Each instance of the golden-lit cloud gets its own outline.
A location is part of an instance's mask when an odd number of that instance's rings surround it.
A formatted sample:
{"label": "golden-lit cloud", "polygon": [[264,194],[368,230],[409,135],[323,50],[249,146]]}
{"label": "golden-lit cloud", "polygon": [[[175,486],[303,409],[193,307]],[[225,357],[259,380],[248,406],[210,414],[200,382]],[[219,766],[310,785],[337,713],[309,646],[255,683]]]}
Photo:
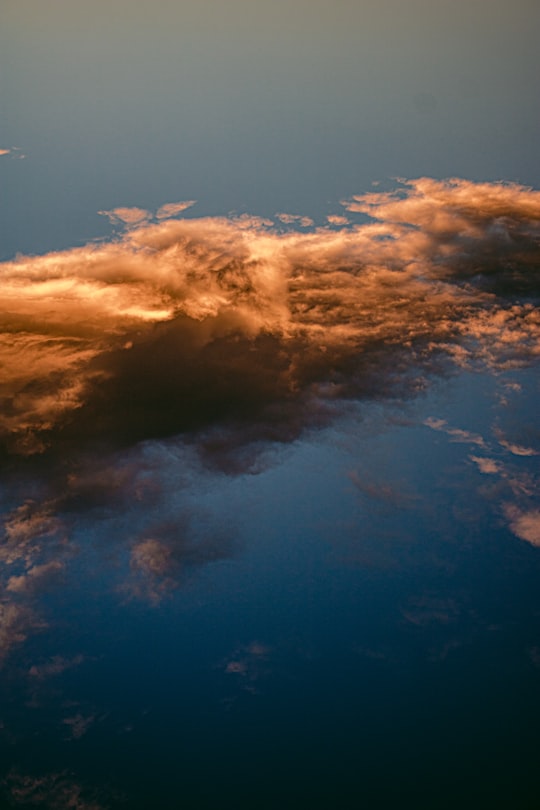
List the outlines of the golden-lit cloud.
{"label": "golden-lit cloud", "polygon": [[194,200],[187,201],[184,201],[172,203],[168,203],[160,206],[156,213],[156,218],[159,220],[173,217],[193,206],[197,202]]}
{"label": "golden-lit cloud", "polygon": [[277,213],[276,216],[277,219],[284,224],[293,225],[299,225],[302,227],[306,228],[310,227],[314,225],[314,221],[309,217],[301,215],[297,215],[285,213]]}
{"label": "golden-lit cloud", "polygon": [[[518,365],[536,360],[540,352],[540,315],[529,297],[538,289],[540,194],[523,187],[452,180],[443,182],[422,178],[391,194],[377,192],[353,198],[347,208],[369,214],[373,221],[351,227],[282,232],[256,217],[165,220],[149,225],[144,209],[118,208],[107,214],[130,226],[118,239],[36,257],[20,257],[1,266],[3,325],[0,348],[3,373],[0,433],[9,453],[36,454],[53,445],[58,435],[137,441],[159,435],[172,435],[236,420],[244,423],[244,436],[258,423],[263,436],[292,435],[341,399],[413,393],[425,386],[425,374],[441,363]],[[166,205],[160,211],[167,215],[188,206],[188,202]],[[302,217],[279,215],[303,226]]]}
{"label": "golden-lit cloud", "polygon": [[136,207],[120,207],[107,211],[99,211],[100,214],[107,217],[113,225],[121,223],[128,226],[132,226],[139,225],[149,220],[152,216],[149,211]]}
{"label": "golden-lit cloud", "polygon": [[346,216],[340,215],[328,215],[326,218],[328,222],[332,225],[339,226],[350,224],[350,220]]}
{"label": "golden-lit cloud", "polygon": [[472,444],[481,447],[485,447],[486,445],[484,438],[478,434],[458,428],[454,428],[448,425],[446,420],[429,417],[423,422],[426,426],[434,430],[443,432],[449,436],[451,441],[459,443]]}

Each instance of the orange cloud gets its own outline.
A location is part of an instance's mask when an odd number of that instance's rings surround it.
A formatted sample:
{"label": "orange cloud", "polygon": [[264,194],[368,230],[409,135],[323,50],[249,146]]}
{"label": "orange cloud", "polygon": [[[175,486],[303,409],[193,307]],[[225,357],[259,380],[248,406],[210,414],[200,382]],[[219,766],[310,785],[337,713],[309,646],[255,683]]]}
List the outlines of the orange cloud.
{"label": "orange cloud", "polygon": [[[145,209],[119,208],[107,213],[130,227],[114,241],[35,257],[20,257],[1,266],[3,326],[0,342],[0,361],[3,365],[1,436],[10,453],[36,454],[53,445],[59,431],[90,438],[129,435],[129,442],[236,420],[262,425],[261,435],[290,435],[342,398],[412,393],[425,385],[425,373],[443,362],[511,367],[536,360],[540,353],[540,315],[528,298],[538,290],[540,193],[518,186],[454,180],[443,182],[423,178],[406,184],[400,193],[374,193],[356,197],[347,208],[371,215],[372,222],[351,227],[279,232],[268,221],[252,217],[149,221]],[[157,217],[187,208],[187,202],[163,205]],[[279,215],[289,222],[305,225],[299,215]],[[269,407],[282,414],[281,420],[265,416]]]}
{"label": "orange cloud", "polygon": [[156,218],[161,219],[173,217],[196,204],[196,200],[191,200],[189,201],[185,201],[173,203],[168,203],[161,206],[156,213]]}
{"label": "orange cloud", "polygon": [[151,218],[151,213],[143,209],[136,207],[120,207],[107,211],[100,211],[99,213],[109,218],[110,222],[113,224],[117,224],[122,223],[130,226],[139,225]]}
{"label": "orange cloud", "polygon": [[505,514],[509,522],[510,529],[517,537],[534,546],[540,547],[540,509],[533,509],[521,510],[516,506],[512,504],[508,504],[505,509]]}
{"label": "orange cloud", "polygon": [[305,228],[310,227],[314,225],[314,221],[309,217],[301,215],[296,215],[285,213],[276,213],[276,218],[283,223],[292,225],[297,224]]}

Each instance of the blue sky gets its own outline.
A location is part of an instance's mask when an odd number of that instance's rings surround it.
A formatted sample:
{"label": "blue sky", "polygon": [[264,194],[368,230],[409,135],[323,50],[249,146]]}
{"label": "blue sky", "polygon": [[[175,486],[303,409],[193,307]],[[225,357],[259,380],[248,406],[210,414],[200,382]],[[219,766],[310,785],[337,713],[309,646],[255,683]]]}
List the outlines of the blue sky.
{"label": "blue sky", "polygon": [[530,0],[486,2],[397,2],[279,3],[218,2],[184,3],[43,3],[31,2],[4,3],[2,33],[3,146],[20,146],[27,159],[3,164],[5,259],[19,251],[41,252],[76,244],[107,232],[96,211],[127,205],[155,208],[171,199],[197,199],[199,214],[245,211],[267,217],[284,210],[322,218],[345,197],[368,190],[372,182],[397,177],[462,177],[473,180],[503,180],[539,185],[536,151],[539,110],[536,90],[538,6]]}

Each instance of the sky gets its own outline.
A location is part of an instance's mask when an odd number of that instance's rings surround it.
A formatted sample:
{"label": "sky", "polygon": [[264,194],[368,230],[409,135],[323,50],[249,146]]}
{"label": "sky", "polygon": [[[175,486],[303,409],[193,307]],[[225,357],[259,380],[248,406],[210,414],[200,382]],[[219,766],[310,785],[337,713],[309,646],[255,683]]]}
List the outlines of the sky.
{"label": "sky", "polygon": [[0,181],[3,226],[0,241],[0,687],[1,807],[94,810],[161,808],[375,808],[534,807],[538,793],[540,625],[539,357],[540,177],[537,157],[540,6],[531,0],[454,1],[394,0],[171,2],[5,0],[0,15]]}

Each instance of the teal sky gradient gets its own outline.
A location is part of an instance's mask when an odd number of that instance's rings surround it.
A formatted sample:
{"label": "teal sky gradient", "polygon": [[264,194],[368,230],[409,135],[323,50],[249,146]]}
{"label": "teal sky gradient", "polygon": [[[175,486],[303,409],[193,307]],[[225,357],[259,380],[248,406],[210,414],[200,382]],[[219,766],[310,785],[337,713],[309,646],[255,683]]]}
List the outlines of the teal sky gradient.
{"label": "teal sky gradient", "polygon": [[20,146],[26,161],[3,160],[4,259],[18,250],[37,252],[66,246],[103,233],[106,226],[95,212],[125,204],[153,208],[170,199],[199,199],[194,215],[243,211],[270,216],[280,209],[319,217],[336,210],[340,199],[395,176],[460,176],[475,180],[510,180],[538,186],[540,179],[537,157],[540,116],[538,92],[540,8],[536,2],[426,2],[419,0],[368,2],[215,2],[61,2],[4,2],[0,39],[2,127],[0,147]]}

